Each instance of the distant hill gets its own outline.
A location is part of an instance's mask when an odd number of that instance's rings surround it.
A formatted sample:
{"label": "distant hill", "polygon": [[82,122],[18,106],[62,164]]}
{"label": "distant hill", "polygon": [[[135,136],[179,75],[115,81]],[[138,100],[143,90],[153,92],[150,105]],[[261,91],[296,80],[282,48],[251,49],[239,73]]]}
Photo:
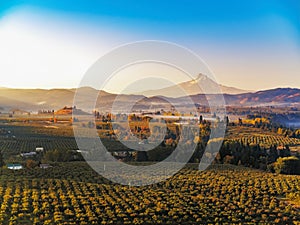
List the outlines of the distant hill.
{"label": "distant hill", "polygon": [[34,109],[35,107],[35,105],[30,103],[31,102],[25,102],[20,99],[15,99],[7,97],[1,96],[0,94],[0,111],[5,112],[7,112],[13,109],[18,108],[25,110]]}
{"label": "distant hill", "polygon": [[[77,89],[49,89],[51,90],[43,89],[20,89],[0,88],[0,105],[1,111],[8,112],[12,109],[16,108],[28,111],[49,110],[59,110],[66,106],[73,106],[74,98]],[[89,96],[98,96],[97,105],[101,105],[102,108],[109,109],[117,96],[119,101],[125,104],[140,98],[142,98],[145,96],[131,95],[119,95],[108,93],[104,91],[99,91],[93,88],[89,87],[81,87],[79,89],[81,94],[80,97],[77,97],[77,102],[82,107],[81,110],[87,110],[90,106],[94,104],[94,99],[89,98]]]}
{"label": "distant hill", "polygon": [[[278,88],[274,89],[260,91],[247,93],[237,94],[223,94],[226,105],[237,106],[287,106],[300,105],[300,89],[292,88]],[[189,107],[187,104],[188,101],[187,98],[191,98],[196,104],[208,106],[208,99],[212,99],[218,96],[217,94],[198,94],[194,95],[176,98],[168,98],[173,100],[171,101],[176,103],[176,105]],[[155,101],[156,97],[152,97],[147,100],[153,99],[156,103],[162,102],[159,100]],[[163,99],[168,99],[167,97]]]}
{"label": "distant hill", "polygon": [[[300,104],[300,89],[292,88],[277,88],[275,89],[265,90],[252,93],[246,93],[233,95],[231,94],[224,94],[224,98],[227,105],[240,106],[260,106],[267,105],[272,106]],[[191,96],[194,102],[203,102],[204,104],[208,104],[206,98],[213,98],[215,95],[209,95],[199,94]],[[184,98],[178,98],[182,101],[184,101]]]}
{"label": "distant hill", "polygon": [[[237,106],[287,106],[300,105],[300,89],[294,88],[277,88],[275,89],[265,90],[251,93],[235,94],[223,94],[226,105]],[[186,98],[191,98],[196,104],[203,105],[208,105],[208,99],[212,99],[218,96],[217,94],[197,94],[194,95],[172,99],[173,102],[176,102],[176,104],[182,106],[186,105],[188,108],[187,102],[189,102]],[[167,99],[169,98],[164,98]]]}
{"label": "distant hill", "polygon": [[275,88],[277,89],[273,89],[260,91],[253,93],[246,93],[234,96],[232,96],[224,97],[227,99],[231,98],[231,101],[228,100],[228,103],[235,105],[239,104],[242,105],[274,105],[295,104],[300,103],[300,89],[294,88]]}
{"label": "distant hill", "polygon": [[[31,112],[40,110],[57,110],[61,109],[65,106],[73,106],[73,101],[76,89],[53,89],[49,90],[39,89],[18,89],[0,88],[0,109],[7,112],[15,108]],[[118,98],[118,107],[121,109],[126,107],[130,103],[137,102],[135,108],[146,109],[151,105],[156,108],[159,108],[170,104],[166,101],[171,100],[177,105],[188,107],[186,97],[175,97],[177,98],[155,96],[153,97],[146,97],[142,95],[121,95],[111,94],[104,91],[99,91],[89,87],[84,87],[80,88],[82,95],[77,97],[77,101],[80,106],[77,108],[90,113],[89,107],[93,104],[94,99],[89,98],[90,95],[99,96],[95,107],[109,111],[114,101]],[[291,105],[300,104],[300,89],[292,88],[278,88],[276,89],[266,90],[254,92],[237,94],[224,94],[224,98],[227,105],[240,106],[279,105]],[[205,95],[200,93],[190,96],[196,104],[207,105],[207,99],[216,97],[216,94],[211,94]]]}
{"label": "distant hill", "polygon": [[[53,89],[49,90],[41,89],[16,89],[2,88],[0,91],[0,107],[2,104],[4,108],[19,108],[25,110],[51,109],[55,109],[60,108],[66,105],[72,105],[73,101],[74,92],[70,90],[66,89]],[[3,101],[4,97],[5,101]],[[2,101],[1,100],[2,97]]]}

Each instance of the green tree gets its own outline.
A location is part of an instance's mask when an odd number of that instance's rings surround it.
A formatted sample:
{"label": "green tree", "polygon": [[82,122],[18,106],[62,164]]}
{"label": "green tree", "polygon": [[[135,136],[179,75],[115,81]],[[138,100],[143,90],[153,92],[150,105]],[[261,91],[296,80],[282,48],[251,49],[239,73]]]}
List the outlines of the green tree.
{"label": "green tree", "polygon": [[136,156],[135,160],[139,162],[147,161],[148,160],[147,153],[148,152],[142,151],[138,151],[136,152]]}
{"label": "green tree", "polygon": [[2,168],[5,164],[2,152],[0,150],[0,168],[1,172],[0,172],[2,175]]}
{"label": "green tree", "polygon": [[285,174],[300,174],[300,162],[299,158],[295,157],[296,156],[292,156],[290,157],[278,158],[276,162],[274,164],[274,169],[276,173]]}
{"label": "green tree", "polygon": [[2,168],[5,164],[2,152],[0,150],[0,168]]}
{"label": "green tree", "polygon": [[55,149],[57,150],[50,150],[46,152],[43,158],[45,161],[58,162],[63,162],[72,161],[74,157],[73,158],[74,154],[70,151],[60,150]]}

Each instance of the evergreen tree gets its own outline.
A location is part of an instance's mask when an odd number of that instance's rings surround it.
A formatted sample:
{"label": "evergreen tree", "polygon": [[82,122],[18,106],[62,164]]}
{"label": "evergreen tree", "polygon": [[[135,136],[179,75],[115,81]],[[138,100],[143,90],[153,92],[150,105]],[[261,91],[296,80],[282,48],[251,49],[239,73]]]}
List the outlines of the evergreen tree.
{"label": "evergreen tree", "polygon": [[5,164],[2,152],[0,150],[0,168],[2,168]]}

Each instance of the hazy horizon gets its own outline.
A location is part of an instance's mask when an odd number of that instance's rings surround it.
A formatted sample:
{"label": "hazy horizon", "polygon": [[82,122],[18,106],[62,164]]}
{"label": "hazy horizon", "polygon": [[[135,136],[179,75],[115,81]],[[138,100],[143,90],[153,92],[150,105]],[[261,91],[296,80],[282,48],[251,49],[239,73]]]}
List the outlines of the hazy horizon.
{"label": "hazy horizon", "polygon": [[[52,87],[48,88],[32,87],[8,87],[0,86],[0,89],[6,89],[25,90],[68,90],[80,88],[92,88],[96,90],[100,90],[108,92],[112,94],[119,94],[119,92],[114,91],[110,91],[102,89],[98,89],[94,87],[90,86],[86,86],[70,87]],[[291,89],[299,89],[300,91],[300,87],[284,86],[278,86],[269,88],[253,90],[245,90],[238,87],[229,86],[225,85],[227,87],[231,88],[235,88],[249,92],[254,92],[270,90],[281,88],[279,89],[286,89],[284,88]],[[172,87],[175,84],[170,84],[170,86],[165,86],[164,88]],[[147,91],[150,90],[158,90],[161,88],[156,88],[158,89],[147,89]],[[219,84],[222,85],[224,84]]]}

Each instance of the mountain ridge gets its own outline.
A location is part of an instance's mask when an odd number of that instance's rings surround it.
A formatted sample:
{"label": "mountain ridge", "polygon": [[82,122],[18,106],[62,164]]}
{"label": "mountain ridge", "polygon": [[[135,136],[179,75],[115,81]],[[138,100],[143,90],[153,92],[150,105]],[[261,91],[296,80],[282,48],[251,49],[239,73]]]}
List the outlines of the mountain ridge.
{"label": "mountain ridge", "polygon": [[[41,109],[50,110],[57,110],[62,108],[65,106],[72,106],[74,97],[77,89],[14,89],[6,88],[4,89],[0,89],[0,105],[1,111],[8,111],[16,108],[29,111],[37,111]],[[277,88],[239,94],[223,94],[226,105],[239,106],[252,106],[269,105],[273,106],[284,105],[291,105],[300,104],[300,89],[296,88],[281,88]],[[90,87],[85,87],[78,89],[85,93],[77,99],[82,106],[83,110],[89,107],[93,102],[93,100],[88,98],[90,94],[96,96],[100,94],[100,98],[96,102],[97,107],[103,106],[106,110],[110,108],[116,99],[120,102],[120,106],[139,101],[140,106],[146,106],[150,104],[157,105],[158,107],[168,100],[179,105],[185,105],[187,96],[179,97],[154,96],[148,97],[141,95],[131,95],[121,94],[123,95],[112,94],[105,91],[99,91]],[[203,105],[207,105],[207,98],[212,98],[217,94],[197,94],[188,96],[197,104]]]}
{"label": "mountain ridge", "polygon": [[159,95],[167,97],[182,97],[186,95],[192,95],[199,94],[199,90],[202,95],[205,92],[201,89],[202,85],[206,85],[204,86],[208,87],[205,94],[214,94],[222,92],[222,93],[231,94],[241,94],[243,93],[254,92],[250,90],[243,90],[235,87],[231,87],[220,84],[219,84],[215,81],[207,76],[201,73],[200,72],[196,78],[189,81],[182,82],[178,84],[163,88],[159,89],[152,90],[148,90],[141,92],[135,93],[138,94],[144,95],[148,97]]}

